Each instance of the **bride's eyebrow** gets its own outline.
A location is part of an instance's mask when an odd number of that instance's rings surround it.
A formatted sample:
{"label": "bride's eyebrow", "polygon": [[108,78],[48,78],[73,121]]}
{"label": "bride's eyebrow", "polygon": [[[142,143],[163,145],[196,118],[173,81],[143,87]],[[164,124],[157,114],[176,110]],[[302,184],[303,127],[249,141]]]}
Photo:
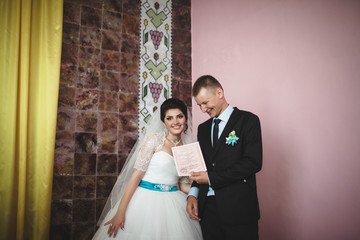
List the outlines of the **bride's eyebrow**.
{"label": "bride's eyebrow", "polygon": [[164,118],[168,119],[172,119],[170,118],[185,116],[181,113],[178,114],[173,116],[172,115],[168,115]]}

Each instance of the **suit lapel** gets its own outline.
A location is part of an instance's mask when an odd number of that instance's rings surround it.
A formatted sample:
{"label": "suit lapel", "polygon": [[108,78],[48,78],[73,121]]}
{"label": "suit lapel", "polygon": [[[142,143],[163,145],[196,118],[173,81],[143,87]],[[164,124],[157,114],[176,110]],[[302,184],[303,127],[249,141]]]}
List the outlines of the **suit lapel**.
{"label": "suit lapel", "polygon": [[208,121],[208,123],[205,129],[206,129],[204,139],[206,139],[205,145],[207,150],[208,150],[209,156],[211,156],[212,155],[214,150],[212,146],[211,137],[211,128],[213,119],[210,120],[212,121]]}
{"label": "suit lapel", "polygon": [[202,124],[201,131],[200,128],[198,134],[201,134],[198,136],[198,140],[200,143],[202,152],[203,152],[204,159],[206,163],[211,163],[208,161],[212,158],[213,150],[211,140],[211,131],[212,121],[213,119],[211,118]]}

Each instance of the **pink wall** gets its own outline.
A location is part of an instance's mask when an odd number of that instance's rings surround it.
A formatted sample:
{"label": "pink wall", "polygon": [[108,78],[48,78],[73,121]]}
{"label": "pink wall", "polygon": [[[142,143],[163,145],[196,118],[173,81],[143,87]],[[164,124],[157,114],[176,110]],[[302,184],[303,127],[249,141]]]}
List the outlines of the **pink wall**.
{"label": "pink wall", "polygon": [[[258,175],[258,188],[261,204],[260,239],[311,239],[360,239],[360,106],[360,2],[346,0],[302,1],[268,0],[193,0],[192,4],[193,72],[193,80],[204,74],[212,74],[222,82],[228,100],[232,105],[258,114],[262,122],[264,153],[263,169]],[[196,126],[207,118],[194,103],[194,125]]]}

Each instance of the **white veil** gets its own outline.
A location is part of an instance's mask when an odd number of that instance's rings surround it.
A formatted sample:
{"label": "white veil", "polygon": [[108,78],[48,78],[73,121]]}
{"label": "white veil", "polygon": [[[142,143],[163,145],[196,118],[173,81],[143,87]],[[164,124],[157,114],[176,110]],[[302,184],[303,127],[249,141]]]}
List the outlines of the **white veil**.
{"label": "white veil", "polygon": [[[160,108],[154,112],[154,113],[150,120],[149,120],[147,129],[145,134],[141,134],[130,152],[121,171],[115,184],[108,198],[101,215],[97,223],[98,227],[102,222],[112,207],[113,208],[123,195],[127,185],[132,175],[135,163],[138,157],[139,151],[144,142],[147,137],[155,133],[167,133],[167,130],[160,118]],[[187,113],[187,130],[182,133],[181,138],[184,144],[193,143],[193,138],[192,117],[191,113],[188,108]]]}

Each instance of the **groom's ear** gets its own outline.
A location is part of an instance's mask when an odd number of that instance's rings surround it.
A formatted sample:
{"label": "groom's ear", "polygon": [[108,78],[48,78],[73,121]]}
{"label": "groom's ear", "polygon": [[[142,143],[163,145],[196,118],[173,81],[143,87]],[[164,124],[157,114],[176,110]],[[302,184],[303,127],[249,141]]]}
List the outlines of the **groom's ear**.
{"label": "groom's ear", "polygon": [[217,88],[216,93],[216,94],[220,99],[224,98],[224,94],[223,89],[219,88]]}

